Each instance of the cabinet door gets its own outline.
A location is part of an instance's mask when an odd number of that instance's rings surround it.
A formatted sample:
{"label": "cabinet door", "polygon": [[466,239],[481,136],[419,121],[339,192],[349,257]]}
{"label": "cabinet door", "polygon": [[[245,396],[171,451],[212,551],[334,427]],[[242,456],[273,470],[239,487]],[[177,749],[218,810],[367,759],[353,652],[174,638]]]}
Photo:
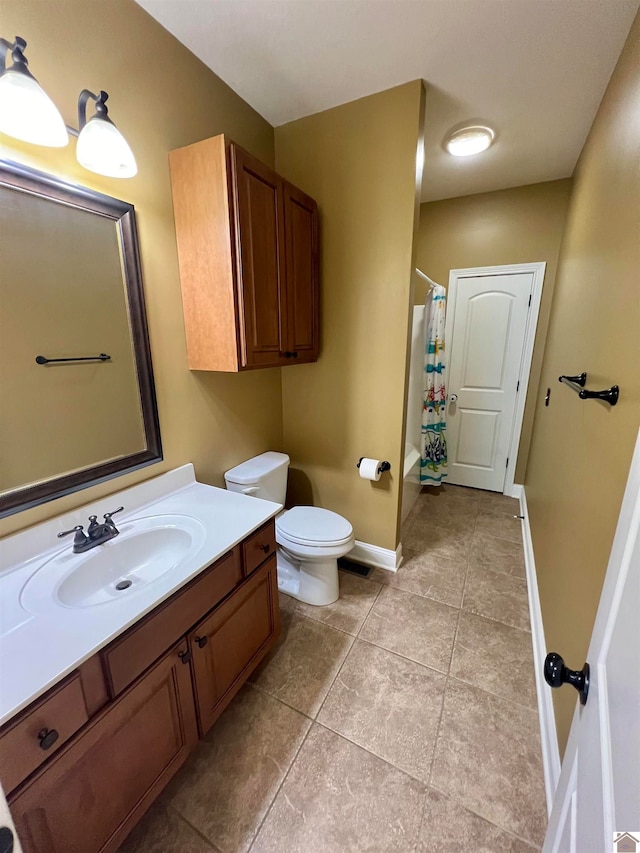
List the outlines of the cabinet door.
{"label": "cabinet door", "polygon": [[319,353],[319,259],[318,214],[316,201],[285,181],[283,189],[286,244],[287,337],[285,350],[292,353],[291,363],[316,361]]}
{"label": "cabinet door", "polygon": [[286,362],[281,354],[284,348],[286,318],[281,311],[281,305],[285,304],[284,229],[282,195],[282,179],[262,163],[235,145],[231,145],[230,152],[234,195],[237,278],[239,306],[241,362],[244,367],[276,366]]}
{"label": "cabinet door", "polygon": [[205,734],[276,640],[279,632],[279,614],[276,560],[275,553],[265,563],[232,597],[195,628],[190,637],[197,709],[201,736]]}
{"label": "cabinet door", "polygon": [[197,737],[190,669],[178,655],[188,650],[184,641],[173,649],[133,687],[107,709],[43,771],[11,798],[10,807],[25,853],[109,853],[115,851],[160,791],[183,763]]}

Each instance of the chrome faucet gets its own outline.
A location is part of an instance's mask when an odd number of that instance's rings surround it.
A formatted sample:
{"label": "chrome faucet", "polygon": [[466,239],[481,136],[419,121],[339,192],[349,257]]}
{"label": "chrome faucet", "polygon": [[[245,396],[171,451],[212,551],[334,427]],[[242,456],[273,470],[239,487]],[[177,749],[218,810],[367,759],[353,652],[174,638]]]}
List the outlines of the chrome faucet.
{"label": "chrome faucet", "polygon": [[89,524],[85,534],[83,525],[78,525],[70,530],[57,533],[58,539],[74,533],[73,548],[73,553],[83,553],[110,540],[120,533],[112,519],[113,515],[124,510],[123,505],[112,512],[104,514],[104,523],[98,523],[96,514],[89,517]]}

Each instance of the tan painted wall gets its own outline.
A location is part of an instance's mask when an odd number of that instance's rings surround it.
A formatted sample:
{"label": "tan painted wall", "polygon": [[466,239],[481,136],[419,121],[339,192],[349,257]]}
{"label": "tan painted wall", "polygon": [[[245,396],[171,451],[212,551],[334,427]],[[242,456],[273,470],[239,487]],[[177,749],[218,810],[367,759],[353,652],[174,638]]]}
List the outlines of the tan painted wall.
{"label": "tan painted wall", "polygon": [[[424,91],[420,80],[276,128],[276,169],[319,201],[321,219],[322,265],[322,347],[319,363],[282,370],[285,447],[292,460],[290,500],[312,502],[344,514],[353,524],[358,539],[386,548],[396,548],[403,431],[404,388],[414,227],[416,219],[416,151],[420,134]],[[359,479],[355,464],[361,455],[389,459],[393,472],[376,484]]]}
{"label": "tan painted wall", "polygon": [[144,281],[165,458],[162,463],[0,521],[0,534],[11,532],[189,461],[195,462],[197,475],[205,482],[222,485],[224,469],[258,452],[282,447],[282,420],[280,370],[264,370],[237,375],[191,373],[187,368],[168,164],[168,150],[223,132],[269,164],[273,162],[273,130],[267,122],[131,0],[111,0],[97,5],[80,0],[66,0],[62,3],[43,3],[36,0],[2,0],[2,35],[22,35],[29,43],[27,53],[32,71],[59,107],[67,123],[75,125],[77,96],[83,87],[108,90],[110,114],[129,141],[138,159],[139,173],[134,179],[124,181],[102,178],[83,169],[75,161],[75,142],[60,150],[23,145],[3,136],[3,155],[136,204]]}
{"label": "tan painted wall", "polygon": [[[571,178],[451,199],[421,205],[419,237],[417,251],[417,264],[426,274],[446,287],[451,269],[545,261],[547,265],[515,476],[515,483],[524,482],[540,374],[555,281],[557,264],[571,190]],[[415,302],[422,305],[426,296],[426,285],[420,280],[416,287]],[[427,163],[424,181],[429,179]]]}
{"label": "tan painted wall", "polygon": [[[577,167],[560,262],[538,397],[526,484],[547,648],[561,653],[570,667],[579,669],[585,660],[640,419],[640,16],[635,22],[595,120]],[[580,401],[572,391],[557,382],[559,374],[584,371],[588,373],[588,387],[595,389],[620,384],[620,401],[614,409],[595,401]],[[563,750],[576,700],[576,692],[566,687],[554,692],[559,741]],[[543,391],[548,385],[552,390],[550,407],[544,408]]]}

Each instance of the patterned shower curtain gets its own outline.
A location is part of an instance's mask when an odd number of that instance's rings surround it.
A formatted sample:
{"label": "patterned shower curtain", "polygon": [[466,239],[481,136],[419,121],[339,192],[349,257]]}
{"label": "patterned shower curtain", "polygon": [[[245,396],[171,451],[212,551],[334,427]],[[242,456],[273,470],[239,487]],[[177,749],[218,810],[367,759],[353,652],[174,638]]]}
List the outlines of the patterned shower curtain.
{"label": "patterned shower curtain", "polygon": [[446,292],[444,287],[435,284],[426,301],[426,317],[424,391],[421,432],[421,455],[420,480],[423,485],[440,485],[447,476],[446,411],[445,358],[445,318]]}

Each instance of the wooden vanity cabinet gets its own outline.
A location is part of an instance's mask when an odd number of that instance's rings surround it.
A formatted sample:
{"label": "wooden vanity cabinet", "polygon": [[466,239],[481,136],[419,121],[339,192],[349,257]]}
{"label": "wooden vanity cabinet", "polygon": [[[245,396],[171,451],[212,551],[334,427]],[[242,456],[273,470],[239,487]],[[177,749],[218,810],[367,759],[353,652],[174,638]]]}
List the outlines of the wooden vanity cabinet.
{"label": "wooden vanity cabinet", "polygon": [[317,203],[250,154],[221,135],[169,153],[189,367],[195,370],[235,371],[316,361],[319,353],[319,239]]}
{"label": "wooden vanity cabinet", "polygon": [[[274,523],[272,519],[64,680],[0,730],[0,775],[25,853],[113,853],[187,757],[199,734],[204,735],[276,641],[279,631],[279,614]],[[41,748],[39,733],[55,725],[58,735],[49,753]]]}
{"label": "wooden vanity cabinet", "polygon": [[51,764],[24,787],[16,797],[10,799],[10,808],[23,849],[29,853],[99,853],[117,850],[135,823],[186,759],[198,736],[190,672],[179,655],[187,651],[186,641],[171,650],[138,682],[114,704],[100,714]]}

